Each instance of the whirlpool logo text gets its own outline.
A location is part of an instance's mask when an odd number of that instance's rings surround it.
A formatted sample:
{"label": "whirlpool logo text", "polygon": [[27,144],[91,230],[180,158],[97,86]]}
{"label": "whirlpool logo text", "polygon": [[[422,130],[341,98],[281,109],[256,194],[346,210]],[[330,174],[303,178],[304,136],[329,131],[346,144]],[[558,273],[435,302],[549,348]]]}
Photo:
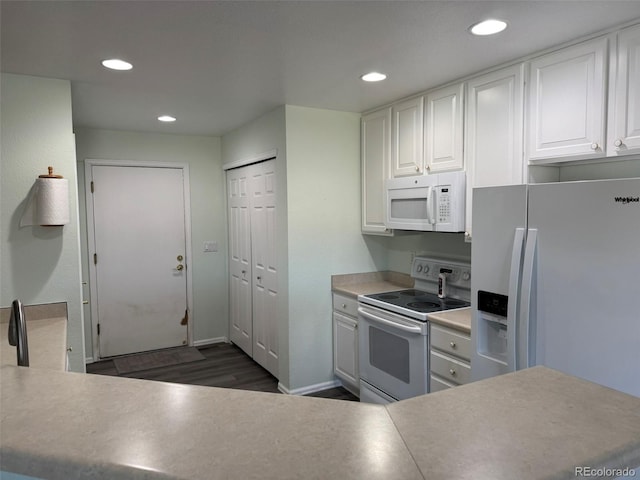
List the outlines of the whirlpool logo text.
{"label": "whirlpool logo text", "polygon": [[615,197],[615,202],[618,203],[626,204],[635,203],[640,203],[640,197],[634,197],[626,196],[628,197],[623,197],[619,196],[621,197]]}

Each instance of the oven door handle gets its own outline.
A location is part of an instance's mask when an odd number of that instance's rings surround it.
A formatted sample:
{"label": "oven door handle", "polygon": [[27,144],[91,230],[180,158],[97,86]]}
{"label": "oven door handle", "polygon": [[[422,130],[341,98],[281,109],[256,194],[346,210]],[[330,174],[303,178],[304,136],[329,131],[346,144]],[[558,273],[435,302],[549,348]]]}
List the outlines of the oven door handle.
{"label": "oven door handle", "polygon": [[404,331],[412,333],[421,334],[422,331],[420,327],[416,326],[412,326],[400,324],[386,319],[373,314],[368,312],[361,308],[358,309],[359,314],[368,319],[381,324]]}

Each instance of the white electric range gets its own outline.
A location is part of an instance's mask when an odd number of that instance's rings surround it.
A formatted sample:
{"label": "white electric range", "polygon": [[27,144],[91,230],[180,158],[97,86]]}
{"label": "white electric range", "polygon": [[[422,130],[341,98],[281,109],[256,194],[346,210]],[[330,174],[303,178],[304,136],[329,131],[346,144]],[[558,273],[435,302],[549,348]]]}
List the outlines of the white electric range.
{"label": "white electric range", "polygon": [[429,314],[470,306],[470,291],[471,273],[469,263],[426,257],[415,257],[412,263],[411,276],[415,279],[414,288],[410,289],[358,296],[359,363],[360,377],[360,398],[362,402],[377,403],[387,403],[429,393]]}

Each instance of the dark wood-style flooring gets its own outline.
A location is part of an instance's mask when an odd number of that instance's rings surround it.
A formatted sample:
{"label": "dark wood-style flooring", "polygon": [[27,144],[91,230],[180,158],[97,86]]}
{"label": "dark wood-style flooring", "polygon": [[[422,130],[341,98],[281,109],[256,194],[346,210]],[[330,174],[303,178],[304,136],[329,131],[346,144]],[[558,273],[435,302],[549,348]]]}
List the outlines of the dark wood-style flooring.
{"label": "dark wood-style flooring", "polygon": [[[221,343],[197,348],[206,358],[198,361],[123,374],[119,374],[114,365],[113,360],[109,359],[87,364],[86,369],[88,374],[95,374],[161,381],[175,383],[278,393],[278,380],[244,353],[240,348],[232,344]],[[358,398],[342,387],[338,387],[314,393],[308,396],[353,401],[358,401]]]}

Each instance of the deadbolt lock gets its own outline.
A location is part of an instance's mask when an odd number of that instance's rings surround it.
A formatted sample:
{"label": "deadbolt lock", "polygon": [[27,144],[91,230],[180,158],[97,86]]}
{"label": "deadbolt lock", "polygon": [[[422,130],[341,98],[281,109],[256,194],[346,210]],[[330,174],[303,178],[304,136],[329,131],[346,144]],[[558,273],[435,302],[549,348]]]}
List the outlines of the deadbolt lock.
{"label": "deadbolt lock", "polygon": [[184,257],[182,255],[178,255],[177,258],[178,261],[182,261]]}

